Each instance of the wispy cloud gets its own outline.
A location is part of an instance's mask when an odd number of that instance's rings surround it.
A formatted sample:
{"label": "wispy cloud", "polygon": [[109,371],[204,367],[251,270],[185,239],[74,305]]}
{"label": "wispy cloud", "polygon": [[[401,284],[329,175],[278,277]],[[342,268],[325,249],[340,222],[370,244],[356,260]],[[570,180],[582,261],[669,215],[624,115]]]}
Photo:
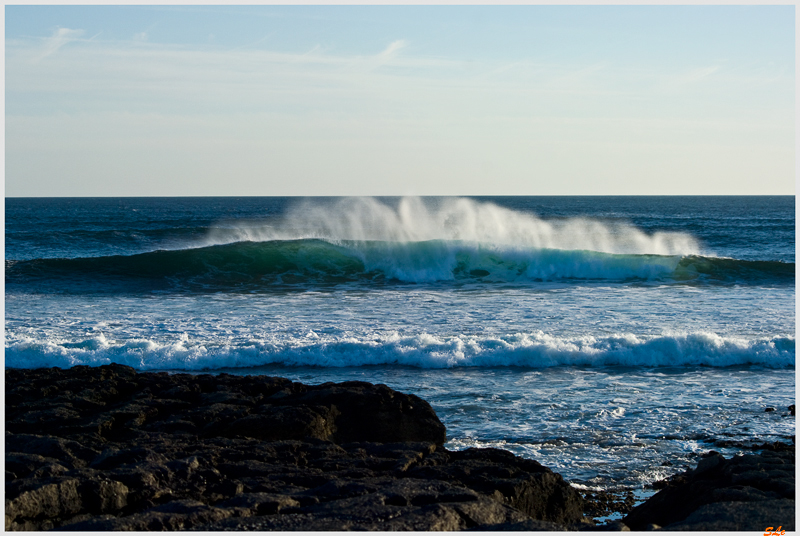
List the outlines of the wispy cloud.
{"label": "wispy cloud", "polygon": [[133,37],[134,41],[140,42],[144,42],[149,41],[152,30],[157,26],[158,26],[159,22],[154,22],[147,27],[143,31],[135,33]]}
{"label": "wispy cloud", "polygon": [[78,29],[60,28],[55,31],[51,37],[47,38],[44,42],[40,53],[36,58],[40,60],[54,53],[68,43],[77,40],[84,34],[84,30]]}
{"label": "wispy cloud", "polygon": [[399,56],[399,51],[408,46],[408,41],[400,39],[392,42],[383,50],[377,54],[368,56],[357,56],[350,58],[349,62],[350,66],[369,71],[385,65],[396,64]]}
{"label": "wispy cloud", "polygon": [[[748,93],[737,94],[738,81],[729,68],[705,67],[664,70],[636,68],[604,62],[562,64],[537,61],[508,61],[484,59],[475,61],[418,55],[405,39],[398,39],[371,53],[338,54],[318,45],[301,53],[279,52],[255,46],[230,50],[211,45],[193,46],[160,44],[152,41],[107,41],[86,39],[81,30],[61,28],[45,40],[21,39],[6,41],[6,106],[13,115],[42,108],[42,102],[50,108],[86,112],[100,110],[197,114],[222,113],[306,113],[359,116],[369,114],[420,120],[434,114],[478,118],[580,117],[584,115],[632,118],[682,117],[691,108],[691,118],[711,94],[726,95],[731,117],[742,117],[756,95],[788,107],[794,100],[766,98],[775,94],[773,87],[787,83],[782,78]],[[37,55],[47,57],[74,40],[81,46],[69,46],[45,62],[30,61]]]}
{"label": "wispy cloud", "polygon": [[388,61],[396,55],[398,51],[404,48],[408,45],[408,42],[404,40],[396,40],[390,44],[387,48],[378,55],[379,58],[384,61]]}
{"label": "wispy cloud", "polygon": [[[102,87],[122,89],[127,86],[139,92],[158,88],[168,93],[186,94],[187,87],[194,92],[200,83],[209,91],[212,87],[224,85],[232,92],[247,86],[246,93],[269,90],[277,85],[283,88],[297,84],[297,91],[304,92],[312,88],[335,88],[341,85],[362,87],[364,80],[358,76],[380,77],[391,73],[374,72],[380,66],[403,67],[403,78],[410,81],[431,73],[441,74],[462,70],[463,62],[403,55],[400,51],[409,44],[404,40],[395,40],[380,52],[369,55],[344,55],[327,53],[324,47],[317,45],[302,53],[275,52],[258,47],[269,35],[247,46],[227,50],[213,46],[189,47],[154,43],[150,38],[150,29],[146,28],[129,41],[94,41],[81,37],[83,30],[61,29],[47,40],[47,46],[27,40],[6,40],[6,67],[11,91],[39,91],[51,94],[88,91],[98,87],[97,80],[103,80]],[[56,61],[48,62],[47,67],[34,60],[50,55],[69,42],[77,40],[86,45],[59,53]]]}
{"label": "wispy cloud", "polygon": [[688,72],[681,75],[674,80],[673,84],[676,86],[681,86],[691,84],[707,78],[720,70],[720,66],[711,66],[709,67],[697,68],[693,69]]}

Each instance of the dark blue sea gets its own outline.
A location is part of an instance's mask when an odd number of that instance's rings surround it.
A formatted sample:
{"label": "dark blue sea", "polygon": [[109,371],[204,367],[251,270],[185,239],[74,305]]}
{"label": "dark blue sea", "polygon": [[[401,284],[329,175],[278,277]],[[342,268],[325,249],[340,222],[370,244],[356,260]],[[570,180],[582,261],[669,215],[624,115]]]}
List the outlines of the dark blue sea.
{"label": "dark blue sea", "polygon": [[120,363],[142,370],[199,371],[278,375],[308,383],[357,379],[384,384],[428,399],[448,428],[449,449],[494,445],[539,460],[579,487],[629,489],[647,495],[647,485],[694,464],[701,453],[714,449],[728,456],[756,443],[791,440],[796,426],[785,410],[795,399],[795,197],[719,197],[276,198],[6,198],[5,367],[63,367]]}

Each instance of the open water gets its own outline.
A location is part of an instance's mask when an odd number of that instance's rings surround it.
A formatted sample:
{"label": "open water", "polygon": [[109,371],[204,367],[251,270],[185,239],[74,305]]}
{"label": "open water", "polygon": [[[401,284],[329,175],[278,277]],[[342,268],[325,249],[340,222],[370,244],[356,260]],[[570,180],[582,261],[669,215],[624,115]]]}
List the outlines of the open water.
{"label": "open water", "polygon": [[5,359],[6,367],[63,367],[120,363],[142,370],[197,371],[279,375],[310,384],[354,379],[382,383],[429,400],[448,429],[448,447],[497,446],[540,461],[577,485],[598,489],[630,489],[645,495],[649,484],[694,464],[698,455],[711,449],[730,455],[749,445],[793,438],[796,423],[785,410],[795,399],[795,197],[720,197],[311,198],[6,198]]}

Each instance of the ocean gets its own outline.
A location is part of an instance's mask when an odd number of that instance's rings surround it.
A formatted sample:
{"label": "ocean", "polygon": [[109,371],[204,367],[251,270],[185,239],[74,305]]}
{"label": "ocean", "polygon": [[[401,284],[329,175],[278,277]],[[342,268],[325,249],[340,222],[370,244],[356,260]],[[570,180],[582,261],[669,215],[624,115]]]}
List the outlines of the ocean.
{"label": "ocean", "polygon": [[649,485],[695,464],[699,455],[712,449],[729,456],[758,443],[794,440],[795,422],[786,412],[795,399],[795,201],[793,196],[629,197],[316,198],[234,197],[202,198],[6,198],[5,366],[29,368],[122,363],[140,370],[276,375],[311,384],[352,379],[384,384],[428,400],[448,429],[448,449],[496,446],[539,461],[582,489],[632,490],[639,498],[652,493]]}

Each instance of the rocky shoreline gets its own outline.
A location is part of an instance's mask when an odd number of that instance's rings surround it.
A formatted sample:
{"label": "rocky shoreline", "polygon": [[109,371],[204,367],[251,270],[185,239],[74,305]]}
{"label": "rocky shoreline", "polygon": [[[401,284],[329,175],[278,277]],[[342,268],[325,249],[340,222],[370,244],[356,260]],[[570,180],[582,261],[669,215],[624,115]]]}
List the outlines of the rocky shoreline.
{"label": "rocky shoreline", "polygon": [[[631,509],[631,499],[581,494],[557,474],[536,462],[496,449],[446,450],[446,430],[427,401],[378,385],[355,382],[309,386],[274,377],[141,373],[119,364],[96,367],[6,370],[6,530],[490,530],[722,530],[758,530],[771,526],[794,531],[794,445],[725,459],[713,452],[694,469],[672,479],[648,501]],[[587,516],[617,503],[631,510],[623,520],[598,526]]]}

